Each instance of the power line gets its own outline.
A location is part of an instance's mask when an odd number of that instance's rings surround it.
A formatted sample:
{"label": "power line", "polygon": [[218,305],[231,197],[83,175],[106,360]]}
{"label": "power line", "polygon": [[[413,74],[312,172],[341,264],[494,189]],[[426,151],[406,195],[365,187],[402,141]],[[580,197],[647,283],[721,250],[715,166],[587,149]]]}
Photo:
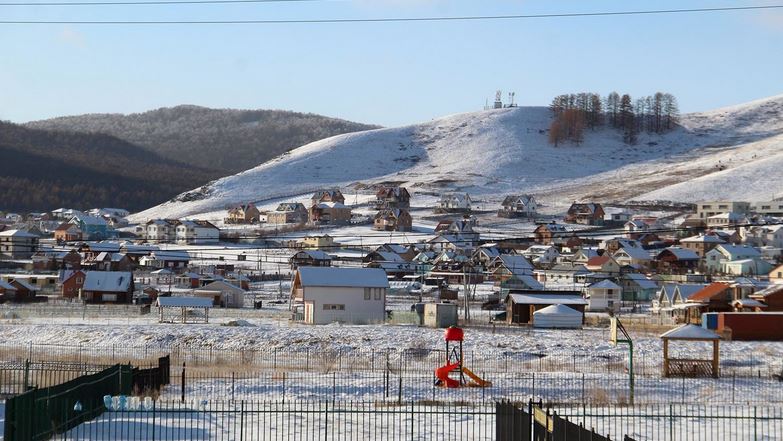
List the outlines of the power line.
{"label": "power line", "polygon": [[[721,12],[770,10],[783,8],[783,4],[776,5],[726,7],[618,11],[608,11],[573,13],[518,14],[512,15],[439,16],[425,17],[346,18],[330,19],[269,19],[247,20],[106,20],[102,21],[84,20],[1,20],[0,24],[21,24],[25,25],[44,24],[99,25],[219,25],[224,24],[233,25],[252,24],[263,25],[286,24],[337,24],[360,23],[427,22],[476,21],[534,19],[569,18],[623,16]],[[5,3],[0,6],[32,6],[36,3]],[[227,0],[200,0],[206,2],[230,2]],[[147,2],[129,2],[122,4],[147,4]],[[157,0],[162,2],[167,1],[175,2],[178,0]],[[199,0],[183,0],[197,2]],[[66,2],[58,5],[68,5]],[[229,0],[239,2],[242,0]],[[113,2],[103,2],[108,4]]]}

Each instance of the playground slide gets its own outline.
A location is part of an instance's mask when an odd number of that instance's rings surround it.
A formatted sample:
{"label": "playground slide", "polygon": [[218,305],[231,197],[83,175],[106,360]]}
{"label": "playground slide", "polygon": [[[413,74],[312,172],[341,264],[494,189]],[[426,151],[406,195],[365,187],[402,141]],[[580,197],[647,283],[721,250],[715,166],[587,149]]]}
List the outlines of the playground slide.
{"label": "playground slide", "polygon": [[491,386],[492,383],[483,379],[479,377],[467,368],[463,367],[462,369],[463,373],[467,375],[469,377],[474,381],[476,386],[481,387],[486,387]]}
{"label": "playground slide", "polygon": [[450,372],[459,367],[459,363],[455,363],[451,364],[447,364],[435,370],[435,375],[446,387],[451,388],[455,388],[460,386],[459,381],[450,378],[449,375]]}

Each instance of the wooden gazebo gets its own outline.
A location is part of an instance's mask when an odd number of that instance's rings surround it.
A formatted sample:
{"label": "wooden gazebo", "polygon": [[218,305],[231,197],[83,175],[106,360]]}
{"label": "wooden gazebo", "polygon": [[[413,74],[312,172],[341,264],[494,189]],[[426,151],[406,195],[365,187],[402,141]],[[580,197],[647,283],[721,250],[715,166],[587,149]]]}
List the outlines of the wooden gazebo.
{"label": "wooden gazebo", "polygon": [[[663,342],[663,377],[677,376],[684,377],[719,377],[719,369],[720,361],[719,348],[720,336],[714,332],[705,328],[690,324],[686,324],[669,331],[660,336]],[[668,349],[670,340],[687,341],[712,342],[713,350],[712,359],[700,359],[670,358]]]}

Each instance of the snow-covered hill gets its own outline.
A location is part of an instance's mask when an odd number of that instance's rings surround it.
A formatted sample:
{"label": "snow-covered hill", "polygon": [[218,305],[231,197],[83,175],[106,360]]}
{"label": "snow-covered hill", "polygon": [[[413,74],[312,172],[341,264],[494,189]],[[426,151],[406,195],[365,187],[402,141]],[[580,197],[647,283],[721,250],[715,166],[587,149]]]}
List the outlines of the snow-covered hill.
{"label": "snow-covered hill", "polygon": [[464,190],[489,201],[500,200],[505,193],[532,192],[551,207],[560,207],[573,200],[588,199],[607,201],[666,199],[684,201],[726,197],[759,200],[783,193],[783,181],[773,172],[783,166],[783,149],[778,148],[783,140],[783,99],[782,95],[733,107],[684,116],[681,128],[663,135],[641,135],[636,146],[625,145],[617,131],[605,128],[587,133],[585,142],[578,146],[568,144],[555,147],[546,142],[551,113],[545,107],[521,107],[452,115],[421,124],[341,135],[308,144],[247,171],[221,179],[180,196],[175,200],[134,215],[135,220],[157,217],[182,217],[211,213],[214,218],[228,206],[249,201],[261,203],[299,197],[320,188],[387,182],[401,183],[416,192],[434,194],[450,190]]}

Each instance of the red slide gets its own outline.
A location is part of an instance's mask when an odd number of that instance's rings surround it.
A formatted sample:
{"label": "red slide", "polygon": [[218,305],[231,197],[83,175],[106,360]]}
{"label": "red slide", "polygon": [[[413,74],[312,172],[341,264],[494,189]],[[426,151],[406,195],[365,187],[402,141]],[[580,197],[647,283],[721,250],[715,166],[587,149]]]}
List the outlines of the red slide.
{"label": "red slide", "polygon": [[460,386],[459,381],[449,378],[449,373],[458,367],[459,365],[457,362],[452,364],[448,364],[438,368],[435,371],[435,375],[446,387],[451,388],[455,388]]}

